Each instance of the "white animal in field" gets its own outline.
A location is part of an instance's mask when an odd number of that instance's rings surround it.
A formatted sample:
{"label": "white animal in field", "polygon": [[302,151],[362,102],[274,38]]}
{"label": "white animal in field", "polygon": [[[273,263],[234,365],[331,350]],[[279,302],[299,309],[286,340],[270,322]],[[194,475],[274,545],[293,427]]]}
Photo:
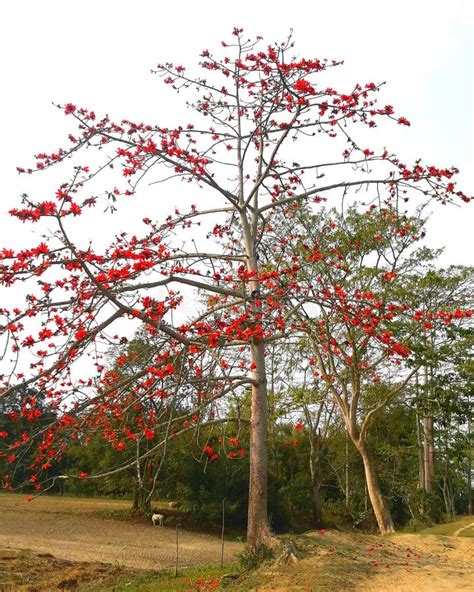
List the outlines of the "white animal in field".
{"label": "white animal in field", "polygon": [[180,502],[172,501],[173,502],[169,502],[168,507],[169,505],[169,509],[178,509],[180,506]]}
{"label": "white animal in field", "polygon": [[159,526],[163,526],[164,522],[164,515],[162,514],[157,513],[153,513],[151,518],[152,520],[153,526],[156,526],[157,522]]}

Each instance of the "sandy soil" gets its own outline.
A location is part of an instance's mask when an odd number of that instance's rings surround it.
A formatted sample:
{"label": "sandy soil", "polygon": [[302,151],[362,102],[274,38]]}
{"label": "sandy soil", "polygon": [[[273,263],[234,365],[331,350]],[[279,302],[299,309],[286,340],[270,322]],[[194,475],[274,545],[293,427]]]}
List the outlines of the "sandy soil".
{"label": "sandy soil", "polygon": [[315,530],[299,540],[299,547],[305,551],[301,560],[291,567],[263,568],[255,579],[255,584],[250,580],[251,592],[436,592],[471,592],[474,588],[474,540],[465,537],[397,534],[387,537],[383,537],[326,531],[322,535]]}
{"label": "sandy soil", "polygon": [[402,565],[395,569],[382,570],[356,589],[360,592],[466,592],[474,590],[474,540],[467,538],[457,538],[441,536],[397,535],[393,541],[405,548],[416,548],[416,552],[421,557],[419,561],[408,560],[409,565]]}
{"label": "sandy soil", "polygon": [[[0,547],[31,550],[42,553],[51,553],[57,558],[75,561],[101,562],[135,568],[156,570],[174,565],[176,549],[176,532],[174,528],[154,527],[150,524],[135,524],[101,518],[94,515],[97,511],[129,508],[129,502],[65,498],[41,497],[25,505],[24,496],[0,495]],[[218,538],[203,534],[179,531],[179,562],[181,566],[215,563],[220,562],[221,544]],[[225,562],[231,562],[234,554],[242,549],[242,543],[225,542]]]}

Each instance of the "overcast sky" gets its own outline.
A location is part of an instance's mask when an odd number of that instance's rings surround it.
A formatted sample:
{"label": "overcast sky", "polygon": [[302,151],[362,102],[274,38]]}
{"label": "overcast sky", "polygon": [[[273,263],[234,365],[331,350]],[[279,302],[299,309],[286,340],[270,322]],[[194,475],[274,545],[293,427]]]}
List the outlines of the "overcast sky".
{"label": "overcast sky", "polygon": [[[341,82],[388,82],[384,97],[412,122],[411,128],[387,125],[386,145],[401,154],[405,161],[421,156],[427,163],[442,166],[456,165],[461,169],[460,186],[469,194],[474,194],[473,121],[473,2],[458,0],[400,0],[391,3],[372,0],[325,2],[311,1],[263,2],[243,0],[238,2],[206,1],[161,2],[157,0],[81,0],[77,2],[12,0],[3,5],[0,41],[2,61],[2,91],[0,98],[2,121],[1,165],[2,195],[0,210],[1,235],[0,248],[9,241],[15,246],[27,240],[28,227],[10,220],[7,211],[16,204],[25,187],[25,177],[16,175],[15,166],[31,166],[33,153],[52,151],[63,145],[68,123],[50,103],[69,102],[94,109],[98,113],[167,125],[167,117],[176,117],[174,99],[150,71],[158,62],[195,63],[201,50],[219,45],[222,39],[228,39],[234,26],[243,26],[251,36],[259,34],[269,41],[282,41],[293,27],[297,53],[305,57],[345,59]],[[435,208],[430,225],[430,244],[447,247],[443,263],[472,263],[474,210],[472,206]],[[57,187],[35,175],[43,200]]]}

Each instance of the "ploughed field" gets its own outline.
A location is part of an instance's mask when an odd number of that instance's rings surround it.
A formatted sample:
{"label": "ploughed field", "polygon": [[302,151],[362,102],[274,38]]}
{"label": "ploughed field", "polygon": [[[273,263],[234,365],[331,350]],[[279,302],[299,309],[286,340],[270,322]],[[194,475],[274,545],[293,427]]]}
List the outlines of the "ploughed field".
{"label": "ploughed field", "polygon": [[[0,494],[0,548],[29,550],[42,554],[51,553],[55,558],[83,562],[100,562],[138,569],[157,570],[175,565],[176,547],[176,529],[165,527],[153,527],[151,523],[132,522],[107,519],[106,515],[113,516],[130,509],[130,501],[70,498],[43,496],[25,504],[25,495]],[[179,530],[179,565],[191,566],[220,562],[221,542],[217,537],[199,533]],[[224,560],[228,563],[232,561],[235,553],[242,550],[243,544],[225,541]]]}

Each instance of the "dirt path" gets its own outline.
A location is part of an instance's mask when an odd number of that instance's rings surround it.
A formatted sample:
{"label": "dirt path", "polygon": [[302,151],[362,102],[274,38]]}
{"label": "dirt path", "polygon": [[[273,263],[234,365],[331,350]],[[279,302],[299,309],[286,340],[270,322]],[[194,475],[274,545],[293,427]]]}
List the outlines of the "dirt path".
{"label": "dirt path", "polygon": [[[23,503],[23,496],[0,495],[0,547],[7,548],[28,549],[43,553],[50,553],[59,558],[80,561],[102,562],[143,569],[161,569],[175,564],[176,529],[104,519],[93,515],[99,510],[128,508],[129,502],[110,502],[102,500],[89,500],[42,497],[28,504]],[[220,561],[220,540],[215,537],[191,532],[179,531],[180,565],[190,565],[207,564]],[[225,561],[230,562],[236,552],[242,549],[241,543],[225,542]]]}
{"label": "dirt path", "polygon": [[444,537],[408,535],[398,535],[392,539],[404,548],[416,548],[416,552],[420,557],[419,561],[408,560],[409,565],[399,566],[394,569],[381,570],[368,581],[357,589],[358,592],[467,592],[474,590],[474,545],[472,539]]}
{"label": "dirt path", "polygon": [[472,539],[464,537],[406,534],[397,534],[385,537],[327,530],[309,532],[298,538],[299,549],[303,551],[301,560],[294,566],[264,567],[238,590],[250,590],[254,592],[454,592],[471,592],[474,588],[474,545]]}
{"label": "dirt path", "polygon": [[460,528],[455,531],[453,536],[460,536],[461,533],[466,530],[472,527],[474,527],[474,522]]}

